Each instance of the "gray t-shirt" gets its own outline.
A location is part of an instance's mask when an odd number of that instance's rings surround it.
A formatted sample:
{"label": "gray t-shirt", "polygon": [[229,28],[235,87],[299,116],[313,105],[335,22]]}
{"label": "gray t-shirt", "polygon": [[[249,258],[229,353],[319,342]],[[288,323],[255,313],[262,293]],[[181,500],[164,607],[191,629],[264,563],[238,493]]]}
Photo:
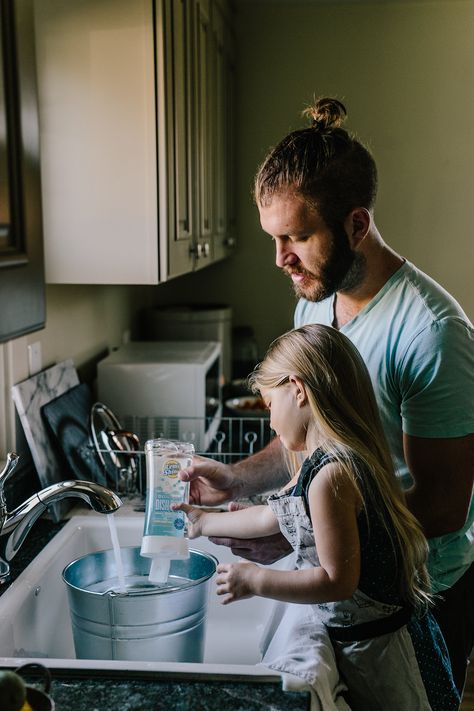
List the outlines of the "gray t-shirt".
{"label": "gray t-shirt", "polygon": [[[340,329],[359,350],[370,373],[385,430],[394,459],[396,471],[405,487],[410,486],[411,480],[403,453],[403,433],[424,438],[443,438],[460,437],[474,432],[474,329],[461,307],[441,286],[410,263],[406,261],[361,312]],[[453,584],[465,571],[474,558],[474,506],[472,498],[467,524],[458,532],[430,540],[430,572],[434,578],[435,589],[442,589]],[[295,328],[310,323],[333,324],[334,315],[334,295],[317,304],[300,298],[295,311]]]}

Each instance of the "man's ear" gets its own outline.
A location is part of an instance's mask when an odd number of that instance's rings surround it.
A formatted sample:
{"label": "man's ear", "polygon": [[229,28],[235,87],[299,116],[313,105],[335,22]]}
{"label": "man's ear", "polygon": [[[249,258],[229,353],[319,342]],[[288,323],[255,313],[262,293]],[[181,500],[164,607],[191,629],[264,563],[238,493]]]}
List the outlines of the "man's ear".
{"label": "man's ear", "polygon": [[290,374],[289,379],[290,384],[293,386],[296,398],[297,406],[301,407],[302,406],[306,405],[308,401],[304,382],[296,376]]}
{"label": "man's ear", "polygon": [[344,222],[344,227],[349,239],[350,244],[353,249],[359,245],[366,236],[369,231],[371,223],[371,213],[365,208],[353,208],[347,216]]}

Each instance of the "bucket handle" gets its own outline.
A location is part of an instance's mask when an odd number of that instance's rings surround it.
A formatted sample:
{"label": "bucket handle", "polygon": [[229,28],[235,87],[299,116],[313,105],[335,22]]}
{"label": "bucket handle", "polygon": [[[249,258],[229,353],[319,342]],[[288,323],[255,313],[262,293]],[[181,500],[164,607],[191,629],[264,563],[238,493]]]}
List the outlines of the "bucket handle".
{"label": "bucket handle", "polygon": [[19,674],[23,672],[27,674],[32,673],[39,673],[43,677],[44,689],[43,689],[46,694],[48,694],[51,687],[51,673],[49,669],[43,665],[38,663],[27,663],[15,669],[15,673]]}

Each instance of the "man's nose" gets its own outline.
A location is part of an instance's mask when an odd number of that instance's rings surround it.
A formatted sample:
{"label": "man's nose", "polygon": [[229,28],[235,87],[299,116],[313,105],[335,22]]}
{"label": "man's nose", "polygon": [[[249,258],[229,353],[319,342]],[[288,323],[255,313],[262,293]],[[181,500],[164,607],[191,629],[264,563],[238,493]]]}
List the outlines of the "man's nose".
{"label": "man's nose", "polygon": [[275,240],[276,256],[276,265],[281,268],[286,266],[295,264],[297,260],[297,256],[289,249],[287,244],[281,240]]}

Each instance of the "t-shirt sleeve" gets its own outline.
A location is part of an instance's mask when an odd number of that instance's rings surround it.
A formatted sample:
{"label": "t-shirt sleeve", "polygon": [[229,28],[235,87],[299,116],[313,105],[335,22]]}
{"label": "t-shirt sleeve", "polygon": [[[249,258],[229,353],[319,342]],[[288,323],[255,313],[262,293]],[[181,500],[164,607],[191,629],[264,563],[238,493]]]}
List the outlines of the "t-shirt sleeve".
{"label": "t-shirt sleeve", "polygon": [[410,435],[431,438],[442,438],[459,437],[474,432],[474,332],[472,326],[461,319],[449,317],[435,322],[418,333],[408,347],[402,362],[400,371],[401,409],[403,431]]}

